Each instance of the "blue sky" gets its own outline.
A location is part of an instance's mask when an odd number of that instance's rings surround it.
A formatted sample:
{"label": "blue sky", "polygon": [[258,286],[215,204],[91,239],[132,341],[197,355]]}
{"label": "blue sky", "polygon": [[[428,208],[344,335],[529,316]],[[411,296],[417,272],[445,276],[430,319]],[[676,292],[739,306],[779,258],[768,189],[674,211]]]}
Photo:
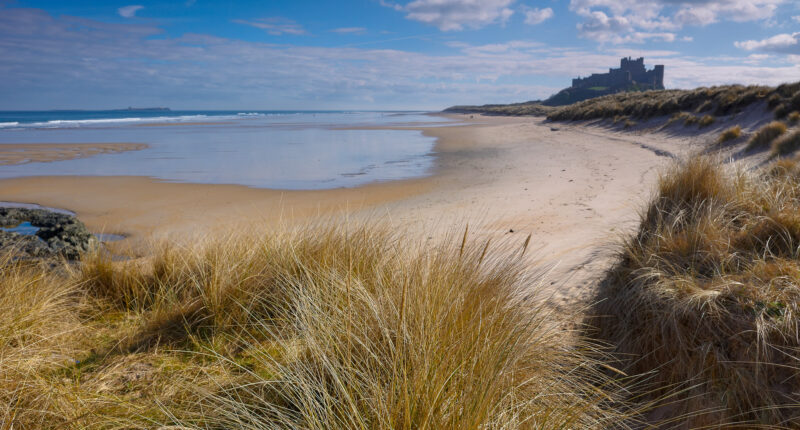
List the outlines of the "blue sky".
{"label": "blue sky", "polygon": [[0,0],[0,109],[85,109],[136,106],[168,106],[174,109],[437,109],[456,104],[501,103],[544,98],[570,84],[572,77],[615,68],[621,56],[645,56],[647,65],[664,64],[668,88],[689,88],[729,83],[770,84],[800,80],[800,0],[400,0],[236,1],[186,0],[162,1]]}

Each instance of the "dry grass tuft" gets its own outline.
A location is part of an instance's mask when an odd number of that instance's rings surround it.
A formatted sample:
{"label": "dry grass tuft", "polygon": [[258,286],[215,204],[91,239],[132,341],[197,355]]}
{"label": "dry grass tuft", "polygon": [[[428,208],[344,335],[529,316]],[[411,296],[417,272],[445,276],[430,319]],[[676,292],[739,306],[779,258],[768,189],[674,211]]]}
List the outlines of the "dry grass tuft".
{"label": "dry grass tuft", "polygon": [[800,169],[796,161],[782,161],[760,173],[731,172],[709,158],[696,157],[666,172],[660,179],[657,194],[644,214],[637,234],[623,244],[617,264],[609,271],[598,292],[589,323],[597,327],[595,334],[615,347],[623,369],[634,374],[650,374],[650,388],[637,394],[641,400],[671,392],[673,403],[659,414],[675,418],[687,428],[737,424],[741,427],[800,425],[800,375],[797,354],[800,343],[798,312],[800,308]]}
{"label": "dry grass tuft", "polygon": [[700,127],[705,127],[709,126],[715,122],[715,117],[714,117],[710,115],[705,115],[699,119],[698,123]]}
{"label": "dry grass tuft", "polygon": [[[587,346],[563,344],[564,333],[550,324],[551,317],[532,301],[526,301],[524,287],[531,283],[515,259],[494,255],[481,244],[429,248],[410,254],[398,244],[394,234],[367,235],[363,243],[356,232],[355,242],[327,257],[344,256],[337,264],[319,264],[319,259],[304,262],[302,276],[285,278],[291,313],[279,314],[279,319],[292,319],[295,342],[281,344],[278,352],[261,350],[255,342],[248,346],[259,366],[274,369],[279,378],[254,375],[210,398],[209,408],[222,411],[214,426],[229,428],[260,428],[276,422],[283,428],[562,428],[600,428],[614,425],[606,398],[591,383],[607,384],[584,363],[575,360],[577,352]],[[375,260],[366,265],[370,271],[353,272],[347,266],[360,264],[367,249]],[[273,328],[263,324],[253,338],[271,338],[280,334]],[[288,363],[274,357],[297,356]]]}
{"label": "dry grass tuft", "polygon": [[785,133],[787,129],[784,123],[778,121],[774,121],[764,126],[755,133],[748,143],[746,149],[751,150],[764,149],[770,147],[775,139]]}
{"label": "dry grass tuft", "polygon": [[614,382],[598,371],[600,355],[592,345],[556,325],[555,318],[531,295],[537,281],[521,264],[527,243],[502,248],[464,237],[438,245],[413,243],[400,232],[377,226],[332,226],[279,232],[261,237],[223,238],[189,248],[162,246],[146,261],[113,262],[101,252],[85,257],[78,268],[50,269],[4,263],[0,285],[0,428],[147,428],[169,425],[199,428],[604,428],[622,426]]}
{"label": "dry grass tuft", "polygon": [[795,124],[799,122],[800,122],[800,112],[796,111],[795,111],[788,115],[787,119],[791,124]]}
{"label": "dry grass tuft", "polygon": [[720,144],[728,142],[737,139],[741,136],[741,126],[737,125],[727,129],[720,134],[717,140],[717,143]]}
{"label": "dry grass tuft", "polygon": [[78,331],[81,325],[80,315],[85,311],[85,303],[77,284],[73,282],[60,282],[55,275],[49,274],[43,267],[12,262],[11,255],[5,255],[0,258],[0,352],[0,429],[25,428],[65,427],[76,414],[61,390],[52,389],[51,381],[52,375],[71,365],[77,351],[82,349]]}
{"label": "dry grass tuft", "polygon": [[790,154],[800,148],[800,130],[784,135],[774,141],[772,145],[772,151],[774,155],[783,156]]}

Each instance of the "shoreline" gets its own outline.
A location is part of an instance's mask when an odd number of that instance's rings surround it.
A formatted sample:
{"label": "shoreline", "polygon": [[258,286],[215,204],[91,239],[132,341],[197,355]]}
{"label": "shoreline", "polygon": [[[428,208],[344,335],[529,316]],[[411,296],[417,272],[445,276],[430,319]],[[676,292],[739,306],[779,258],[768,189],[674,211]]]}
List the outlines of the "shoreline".
{"label": "shoreline", "polygon": [[695,138],[621,132],[584,124],[559,124],[557,128],[537,117],[498,117],[447,115],[461,125],[408,128],[435,139],[436,162],[428,177],[375,183],[357,187],[310,191],[262,189],[238,185],[214,185],[165,182],[145,177],[112,177],[70,176],[0,179],[0,201],[27,202],[73,210],[92,232],[123,234],[128,238],[108,245],[113,252],[140,255],[147,246],[164,238],[178,242],[216,235],[244,232],[254,234],[311,222],[387,221],[421,240],[462,231],[468,224],[471,238],[491,238],[495,246],[518,246],[531,234],[531,249],[525,256],[549,274],[545,278],[557,281],[546,286],[555,306],[570,304],[589,293],[593,279],[608,265],[612,254],[608,248],[621,234],[636,225],[638,209],[648,197],[659,167],[671,161],[660,153],[680,154],[690,149]]}
{"label": "shoreline", "polygon": [[[419,123],[415,126],[393,127],[355,127],[351,129],[400,130],[418,130],[425,136],[435,138],[433,149],[436,160],[430,172],[423,177],[375,182],[353,187],[313,190],[293,190],[260,188],[237,184],[211,184],[176,182],[145,176],[105,176],[81,175],[35,176],[0,179],[0,201],[9,201],[61,208],[75,213],[93,232],[121,234],[127,236],[123,244],[135,247],[151,240],[185,234],[198,227],[211,232],[221,232],[220,225],[232,223],[222,221],[227,217],[252,217],[271,225],[314,217],[328,217],[343,213],[354,213],[430,191],[435,177],[441,175],[441,149],[448,144],[440,137],[427,134],[427,128],[446,128],[441,125],[426,127],[425,123]],[[203,212],[200,217],[190,213],[180,214],[189,211]],[[131,205],[124,203],[129,199],[135,199],[137,204]],[[62,144],[72,146],[95,144]],[[435,116],[449,116],[436,113],[429,113]],[[460,127],[473,125],[460,123]]]}

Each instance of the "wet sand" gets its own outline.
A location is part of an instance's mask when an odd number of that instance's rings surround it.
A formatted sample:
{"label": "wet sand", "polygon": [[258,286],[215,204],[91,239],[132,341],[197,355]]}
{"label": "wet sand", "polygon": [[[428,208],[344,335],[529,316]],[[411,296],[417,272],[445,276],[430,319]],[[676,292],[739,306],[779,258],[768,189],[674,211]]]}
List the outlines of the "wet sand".
{"label": "wet sand", "polygon": [[463,228],[467,223],[473,233],[521,244],[530,233],[532,237],[530,258],[550,269],[547,280],[555,304],[568,304],[589,292],[587,287],[609,263],[610,247],[619,235],[635,227],[638,210],[647,198],[659,168],[671,160],[667,155],[690,151],[699,137],[619,132],[591,126],[550,124],[539,118],[475,117],[452,115],[464,124],[450,127],[417,127],[427,135],[436,138],[437,167],[432,177],[374,184],[355,188],[314,191],[280,191],[232,185],[205,185],[165,182],[143,177],[41,177],[0,180],[0,201],[27,202],[68,209],[77,213],[92,231],[126,235],[130,238],[115,246],[132,245],[166,237],[185,238],[216,233],[228,225],[245,232],[322,216],[329,217],[344,213],[359,219],[385,219],[424,238]]}
{"label": "wet sand", "polygon": [[60,161],[90,157],[96,155],[141,150],[149,146],[142,143],[34,143],[32,144],[0,144],[0,165],[15,165],[36,162],[47,162]]}

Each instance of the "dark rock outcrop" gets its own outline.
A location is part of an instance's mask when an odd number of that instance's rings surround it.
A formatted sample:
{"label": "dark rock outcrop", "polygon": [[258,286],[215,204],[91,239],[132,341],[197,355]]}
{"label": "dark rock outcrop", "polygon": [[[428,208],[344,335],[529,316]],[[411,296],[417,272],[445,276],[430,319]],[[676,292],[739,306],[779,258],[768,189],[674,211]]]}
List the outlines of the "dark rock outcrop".
{"label": "dark rock outcrop", "polygon": [[12,251],[16,258],[45,258],[62,257],[72,260],[80,258],[81,253],[88,251],[98,243],[96,239],[76,217],[69,215],[40,209],[6,208],[0,207],[0,227],[14,227],[24,222],[28,222],[33,226],[39,228],[35,235],[26,235],[0,230],[0,251]]}

